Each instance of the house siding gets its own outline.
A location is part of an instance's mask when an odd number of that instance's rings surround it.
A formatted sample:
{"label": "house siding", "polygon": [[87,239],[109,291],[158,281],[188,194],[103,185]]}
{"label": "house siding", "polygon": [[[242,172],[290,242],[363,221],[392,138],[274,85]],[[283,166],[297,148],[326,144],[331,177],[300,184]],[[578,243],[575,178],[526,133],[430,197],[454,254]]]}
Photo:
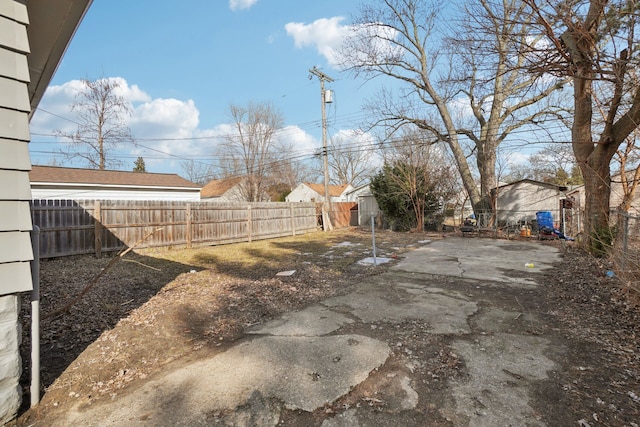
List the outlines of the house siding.
{"label": "house siding", "polygon": [[54,185],[47,185],[40,183],[31,183],[31,193],[33,199],[68,200],[66,199],[77,200],[95,199],[98,200],[140,200],[189,201],[200,201],[200,193],[199,189],[191,189],[185,190],[160,188],[156,189],[132,188],[128,189],[124,188],[97,188],[89,186],[74,186],[62,187]]}
{"label": "house siding", "polygon": [[[323,202],[325,199],[324,194],[321,194],[303,182],[295,188],[290,194],[285,197],[285,202]],[[334,192],[330,197],[330,202],[342,202],[349,201],[346,195],[353,190],[352,185],[348,185],[345,187],[339,189],[342,191],[340,195],[335,195],[335,191],[336,186],[329,186]]]}
{"label": "house siding", "polygon": [[[622,202],[624,195],[624,190],[621,182],[621,176],[616,175],[612,177],[612,181],[610,185],[610,211],[612,212],[616,210]],[[585,187],[582,185],[571,190],[568,194],[568,196],[574,198],[574,206],[584,208],[585,204]],[[636,190],[635,194],[630,207],[631,208],[630,212],[637,212],[640,208],[640,191]],[[633,177],[629,175],[629,180],[633,180]]]}
{"label": "house siding", "polygon": [[30,166],[27,144],[30,138],[28,126],[29,108],[27,83],[29,78],[26,56],[29,52],[27,33],[28,16],[26,6],[16,1],[5,0],[0,3],[0,94],[0,169],[0,207],[2,211],[2,225],[0,232],[0,325],[0,424],[15,418],[21,402],[21,393],[19,385],[21,366],[19,351],[21,333],[19,319],[19,297],[15,293],[31,290],[30,262],[33,258],[30,236],[31,226],[30,217],[24,215],[29,209],[30,194],[28,173]]}
{"label": "house siding", "polygon": [[310,188],[304,185],[300,185],[293,190],[290,194],[286,196],[285,200],[288,202],[321,202],[324,200],[324,196],[319,195],[319,194]]}
{"label": "house siding", "polygon": [[202,201],[211,202],[245,202],[246,198],[242,192],[239,185],[234,186],[228,190],[224,193],[218,196],[213,196],[204,198],[200,197]]}
{"label": "house siding", "polygon": [[565,194],[555,187],[548,186],[542,183],[528,182],[520,182],[498,188],[497,204],[498,222],[512,224],[521,221],[530,221],[536,219],[536,212],[541,211],[551,211],[555,221],[559,219],[559,202],[561,198],[564,198]]}

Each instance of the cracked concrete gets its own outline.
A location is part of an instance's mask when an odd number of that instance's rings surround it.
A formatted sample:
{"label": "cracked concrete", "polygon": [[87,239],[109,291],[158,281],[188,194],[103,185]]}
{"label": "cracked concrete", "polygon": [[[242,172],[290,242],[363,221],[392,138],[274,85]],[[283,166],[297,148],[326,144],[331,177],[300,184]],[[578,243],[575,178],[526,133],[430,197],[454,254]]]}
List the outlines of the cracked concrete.
{"label": "cracked concrete", "polygon": [[[511,286],[526,286],[535,287],[536,283],[533,278],[537,273],[551,268],[557,257],[557,250],[546,246],[528,243],[516,243],[504,240],[465,238],[448,238],[408,253],[402,262],[394,266],[391,270],[405,270],[415,274],[443,275],[467,279],[498,282]],[[504,273],[510,270],[517,271],[527,271],[533,277],[513,277]],[[532,263],[534,268],[524,267],[528,263]]]}
{"label": "cracked concrete", "polygon": [[[551,343],[543,337],[513,332],[521,329],[518,321],[533,325],[541,321],[535,313],[527,312],[519,300],[509,302],[520,312],[489,306],[478,298],[486,287],[528,290],[536,288],[535,275],[549,268],[558,258],[557,250],[537,244],[493,240],[452,238],[430,243],[409,253],[386,273],[356,285],[348,295],[336,297],[249,329],[246,337],[223,353],[178,367],[156,376],[128,394],[102,406],[75,410],[57,425],[113,426],[190,425],[277,425],[284,410],[316,411],[348,394],[390,359],[392,351],[380,327],[365,328],[368,335],[340,332],[357,324],[401,324],[407,321],[420,321],[429,333],[450,339],[450,347],[466,368],[468,374],[449,382],[442,407],[437,409],[437,414],[455,425],[489,426],[500,425],[544,425],[530,405],[530,385],[547,378],[555,363],[545,356]],[[413,359],[381,380],[381,396],[385,396],[385,412],[376,415],[355,406],[323,419],[322,427],[380,425],[383,416],[398,420],[401,415],[416,421],[427,415],[419,406],[425,398],[412,374],[420,359]],[[534,269],[525,267],[525,263],[534,263]],[[444,285],[456,282],[456,289]]]}
{"label": "cracked concrete", "polygon": [[484,336],[471,342],[464,340],[454,340],[452,347],[465,361],[469,374],[469,379],[464,381],[455,381],[452,386],[452,392],[456,402],[455,419],[470,425],[491,427],[504,424],[506,420],[512,425],[543,426],[538,414],[529,406],[530,396],[527,390],[527,385],[546,378],[548,373],[556,365],[543,354],[550,344],[548,340],[538,337],[528,337],[520,335],[499,333],[491,336]]}
{"label": "cracked concrete", "polygon": [[407,319],[419,319],[429,323],[433,332],[439,334],[470,333],[467,317],[475,313],[477,309],[476,305],[458,292],[445,290],[437,288],[428,288],[407,283],[395,283],[385,281],[381,284],[362,284],[357,286],[354,292],[344,296],[329,299],[323,302],[327,307],[342,308],[365,323],[378,322],[397,322]]}

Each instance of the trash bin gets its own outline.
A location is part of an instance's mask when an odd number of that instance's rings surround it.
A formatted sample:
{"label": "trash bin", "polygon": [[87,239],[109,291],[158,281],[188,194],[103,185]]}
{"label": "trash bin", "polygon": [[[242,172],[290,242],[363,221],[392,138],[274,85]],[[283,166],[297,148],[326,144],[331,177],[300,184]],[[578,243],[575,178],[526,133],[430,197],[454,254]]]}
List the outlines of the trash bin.
{"label": "trash bin", "polygon": [[555,239],[553,219],[552,213],[549,211],[540,211],[536,213],[536,220],[538,228],[538,239]]}

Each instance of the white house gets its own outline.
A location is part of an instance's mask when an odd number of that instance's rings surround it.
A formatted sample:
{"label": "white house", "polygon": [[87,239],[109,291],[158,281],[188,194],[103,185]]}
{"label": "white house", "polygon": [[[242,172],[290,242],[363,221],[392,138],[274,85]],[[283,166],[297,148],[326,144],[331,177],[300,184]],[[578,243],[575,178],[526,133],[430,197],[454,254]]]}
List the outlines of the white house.
{"label": "white house", "polygon": [[360,197],[365,196],[373,196],[369,184],[365,184],[358,187],[347,190],[344,194],[346,201],[352,201],[357,202]]}
{"label": "white house", "polygon": [[[288,202],[324,202],[325,198],[325,188],[324,184],[306,183],[301,183],[284,199]],[[331,202],[342,202],[349,201],[347,193],[354,189],[350,184],[344,184],[342,185],[329,185],[329,196]]]}
{"label": "white house", "polygon": [[175,174],[153,173],[142,173],[127,171],[121,171],[41,166],[33,166],[29,174],[31,189],[32,199],[69,199],[73,200],[88,199],[113,200],[155,200],[178,201],[200,201],[200,186]]}
{"label": "white house", "polygon": [[21,362],[19,348],[21,337],[19,316],[20,310],[20,293],[33,289],[30,264],[33,258],[30,236],[32,228],[29,207],[31,196],[29,184],[29,171],[31,167],[28,145],[30,138],[29,121],[50,81],[75,31],[90,5],[92,0],[0,0],[0,9],[0,278],[0,334],[3,338],[0,358],[0,425],[14,419],[21,404],[21,388],[19,384],[21,373]]}
{"label": "white house", "polygon": [[[612,175],[610,186],[610,210],[613,211],[617,209],[622,202],[624,195],[624,189],[622,183],[622,176],[618,173]],[[583,184],[574,188],[569,191],[568,196],[573,198],[577,207],[585,208],[585,188]],[[630,210],[636,216],[640,210],[640,188],[637,188],[631,203]],[[627,172],[627,179],[630,185],[633,181],[634,177],[634,171]]]}

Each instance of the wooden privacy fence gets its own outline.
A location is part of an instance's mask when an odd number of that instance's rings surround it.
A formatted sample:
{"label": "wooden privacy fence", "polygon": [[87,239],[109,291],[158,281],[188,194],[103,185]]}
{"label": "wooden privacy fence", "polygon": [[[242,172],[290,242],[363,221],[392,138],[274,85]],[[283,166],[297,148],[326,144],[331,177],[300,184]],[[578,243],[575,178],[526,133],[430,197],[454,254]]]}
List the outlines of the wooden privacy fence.
{"label": "wooden privacy fence", "polygon": [[[330,205],[329,215],[333,227],[338,228],[349,227],[347,226],[354,225],[358,225],[357,222],[354,224],[353,223],[351,215],[351,209],[357,206],[359,204],[356,202],[332,202]],[[320,203],[317,208],[320,215],[322,211],[322,204]]]}
{"label": "wooden privacy fence", "polygon": [[40,258],[46,258],[95,253],[99,257],[103,251],[117,251],[126,246],[136,245],[141,248],[168,246],[192,246],[234,243],[309,233],[317,229],[316,203],[253,203],[150,201],[75,200],[33,200],[31,204],[32,223],[40,227]]}

